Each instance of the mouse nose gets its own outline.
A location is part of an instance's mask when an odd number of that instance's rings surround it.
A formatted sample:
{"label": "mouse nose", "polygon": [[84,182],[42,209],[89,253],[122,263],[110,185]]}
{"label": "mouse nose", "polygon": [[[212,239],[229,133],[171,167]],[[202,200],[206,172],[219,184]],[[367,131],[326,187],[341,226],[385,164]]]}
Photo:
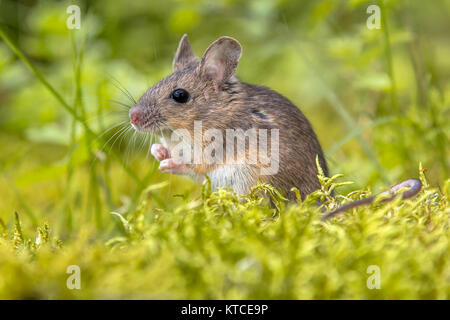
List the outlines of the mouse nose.
{"label": "mouse nose", "polygon": [[129,114],[130,120],[132,124],[137,125],[139,124],[141,117],[141,113],[142,113],[140,109],[136,107],[134,107],[130,110]]}

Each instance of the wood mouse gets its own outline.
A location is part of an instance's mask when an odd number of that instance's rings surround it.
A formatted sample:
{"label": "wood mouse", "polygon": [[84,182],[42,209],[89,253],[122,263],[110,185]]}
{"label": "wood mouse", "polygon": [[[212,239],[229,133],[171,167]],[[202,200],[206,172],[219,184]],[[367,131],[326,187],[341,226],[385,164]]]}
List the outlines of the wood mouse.
{"label": "wood mouse", "polygon": [[[184,174],[202,182],[206,175],[210,178],[212,187],[230,187],[238,194],[245,194],[259,181],[268,183],[282,192],[291,200],[295,199],[295,194],[289,190],[295,186],[300,192],[302,199],[320,187],[317,175],[316,156],[325,175],[329,173],[321,146],[311,125],[299,108],[282,95],[266,87],[246,83],[241,81],[234,75],[242,52],[242,47],[238,41],[230,37],[220,37],[209,46],[200,60],[196,57],[189,43],[187,35],[183,35],[179,43],[173,62],[173,73],[162,80],[146,91],[135,106],[130,109],[129,113],[131,125],[138,131],[157,133],[163,137],[162,144],[153,144],[150,152],[160,163],[159,169],[167,173]],[[271,141],[265,148],[266,153],[261,152],[262,140],[255,144],[250,143],[250,135],[244,137],[244,146],[237,146],[238,140],[231,136],[231,142],[226,139],[210,138],[212,131],[223,138],[227,136],[229,130],[242,133],[254,129],[258,138],[264,137],[257,132],[267,132],[267,139],[263,142]],[[223,149],[232,146],[232,157],[223,157]],[[191,161],[191,150],[197,161]],[[269,167],[277,169],[267,174]],[[208,156],[216,161],[208,161]],[[258,161],[248,161],[256,157]],[[185,144],[181,149],[180,142]]]}

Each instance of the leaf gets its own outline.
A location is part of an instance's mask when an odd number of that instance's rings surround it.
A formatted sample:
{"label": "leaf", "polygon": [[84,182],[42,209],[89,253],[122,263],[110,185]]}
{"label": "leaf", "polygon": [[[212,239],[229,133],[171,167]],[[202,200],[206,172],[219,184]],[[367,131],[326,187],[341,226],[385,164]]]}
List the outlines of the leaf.
{"label": "leaf", "polygon": [[129,224],[128,220],[127,220],[119,213],[115,212],[111,212],[110,214],[119,218],[120,222],[121,222],[123,227],[127,230],[129,229]]}
{"label": "leaf", "polygon": [[146,193],[150,193],[149,192],[161,189],[169,185],[169,180],[168,182],[167,180],[162,182],[150,185],[142,192]]}
{"label": "leaf", "polygon": [[21,187],[25,187],[30,185],[34,183],[40,182],[46,180],[57,178],[63,175],[66,171],[66,165],[53,165],[51,166],[43,166],[31,171],[24,174],[19,177],[15,181],[16,186]]}
{"label": "leaf", "polygon": [[20,220],[19,215],[16,211],[15,213],[15,215],[14,226],[15,226],[13,238],[14,246],[15,248],[19,248],[20,246],[24,244],[24,239]]}

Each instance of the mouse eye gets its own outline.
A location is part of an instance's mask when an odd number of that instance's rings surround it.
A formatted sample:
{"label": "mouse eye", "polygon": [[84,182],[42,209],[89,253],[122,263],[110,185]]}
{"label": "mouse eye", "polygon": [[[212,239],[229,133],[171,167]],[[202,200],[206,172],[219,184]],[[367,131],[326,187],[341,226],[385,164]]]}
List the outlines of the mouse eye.
{"label": "mouse eye", "polygon": [[187,102],[189,98],[189,94],[186,90],[182,89],[177,89],[172,92],[172,95],[171,95],[174,100],[179,103],[185,103]]}

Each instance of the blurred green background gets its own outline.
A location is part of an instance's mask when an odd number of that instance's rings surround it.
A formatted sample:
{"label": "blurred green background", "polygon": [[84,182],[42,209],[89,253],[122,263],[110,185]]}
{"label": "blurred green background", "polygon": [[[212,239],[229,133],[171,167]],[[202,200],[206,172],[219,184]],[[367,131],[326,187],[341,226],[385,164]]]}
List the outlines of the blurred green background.
{"label": "blurred green background", "polygon": [[[199,186],[187,179],[159,173],[155,162],[148,155],[149,140],[126,130],[127,110],[111,99],[130,105],[125,89],[136,99],[149,87],[171,72],[171,62],[181,35],[187,33],[196,54],[200,57],[211,42],[224,34],[238,39],[243,47],[243,55],[236,74],[244,81],[267,86],[283,94],[296,104],[310,120],[326,153],[331,173],[343,173],[355,183],[342,191],[365,187],[377,191],[400,180],[417,176],[418,162],[422,162],[431,183],[439,187],[448,176],[449,165],[450,71],[450,1],[291,1],[285,0],[223,1],[105,1],[23,1],[0,0],[0,24],[3,31],[37,70],[38,76],[32,73],[4,41],[0,41],[0,218],[8,224],[12,221],[14,211],[18,211],[31,227],[48,220],[63,240],[83,228],[93,228],[105,236],[116,227],[109,212],[126,212],[135,206],[142,190],[151,183],[168,181],[168,186],[151,194],[154,207],[169,208],[199,193]],[[382,8],[381,29],[369,30],[365,24],[369,16],[365,9],[373,3]],[[66,25],[68,14],[65,9],[73,3],[81,7],[81,29],[69,30]],[[39,77],[47,80],[63,101],[56,99]],[[63,103],[78,115],[78,121],[64,108]]]}

